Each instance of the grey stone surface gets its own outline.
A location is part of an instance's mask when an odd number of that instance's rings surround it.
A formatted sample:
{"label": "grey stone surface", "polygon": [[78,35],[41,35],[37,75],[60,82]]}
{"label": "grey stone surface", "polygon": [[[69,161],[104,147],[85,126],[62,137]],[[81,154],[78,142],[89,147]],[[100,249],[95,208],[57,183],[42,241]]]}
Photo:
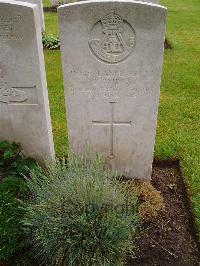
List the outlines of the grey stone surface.
{"label": "grey stone surface", "polygon": [[154,141],[155,140],[157,113],[159,99],[160,83],[162,67],[164,42],[166,9],[157,5],[131,1],[107,1],[90,1],[62,6],[58,8],[59,23],[63,70],[65,86],[65,96],[67,115],[69,142],[71,149],[77,153],[84,154],[86,149],[102,154],[106,159],[108,167],[116,170],[120,173],[133,178],[150,179],[152,166]]}
{"label": "grey stone surface", "polygon": [[136,1],[147,2],[148,3],[159,4],[159,0],[134,0]]}
{"label": "grey stone surface", "polygon": [[58,6],[59,5],[59,1],[57,0],[49,0],[51,1],[51,5],[54,6]]}
{"label": "grey stone surface", "polygon": [[44,63],[43,51],[41,39],[40,22],[38,10],[37,6],[23,2],[7,1],[2,0],[0,3],[0,140],[4,140],[13,141],[21,143],[23,151],[29,156],[33,157],[40,162],[45,158],[54,158],[54,152],[51,125]]}
{"label": "grey stone surface", "polygon": [[38,5],[40,18],[41,28],[42,33],[45,29],[44,15],[43,10],[43,4],[42,0],[13,0],[15,1],[28,2],[26,3],[36,4]]}
{"label": "grey stone surface", "polygon": [[[51,5],[54,6],[60,6],[60,5],[72,3],[78,2],[80,1],[74,0],[51,0]],[[159,0],[134,0],[137,1],[146,2],[150,3],[159,4]]]}

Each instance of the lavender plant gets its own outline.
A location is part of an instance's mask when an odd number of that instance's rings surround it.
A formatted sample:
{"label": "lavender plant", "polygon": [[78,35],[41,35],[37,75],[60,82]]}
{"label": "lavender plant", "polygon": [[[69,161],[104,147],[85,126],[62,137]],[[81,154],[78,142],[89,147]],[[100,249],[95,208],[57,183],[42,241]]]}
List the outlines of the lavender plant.
{"label": "lavender plant", "polygon": [[104,265],[121,265],[124,257],[127,252],[133,251],[134,244],[133,240],[138,221],[137,214],[137,197],[135,192],[127,189],[126,184],[119,181],[116,174],[104,171],[104,162],[99,156],[95,160],[91,160],[85,157],[78,157],[74,155],[70,155],[67,163],[58,161],[48,163],[46,170],[40,168],[31,172],[31,179],[26,180],[32,193],[32,201],[27,204],[26,209],[26,218],[24,221],[25,228],[30,237],[31,244],[36,258],[40,261],[41,265]]}

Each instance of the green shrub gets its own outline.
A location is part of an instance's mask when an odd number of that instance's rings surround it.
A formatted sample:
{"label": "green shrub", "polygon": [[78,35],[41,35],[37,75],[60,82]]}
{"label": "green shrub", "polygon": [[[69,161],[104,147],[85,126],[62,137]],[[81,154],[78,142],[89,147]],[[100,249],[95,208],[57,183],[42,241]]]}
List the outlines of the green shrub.
{"label": "green shrub", "polygon": [[29,189],[33,192],[34,198],[32,202],[26,206],[26,218],[24,221],[25,228],[30,235],[30,240],[33,246],[35,257],[40,258],[41,264],[48,265],[121,265],[124,255],[128,252],[133,252],[132,236],[134,235],[137,223],[137,209],[136,211],[137,199],[135,191],[130,192],[126,189],[126,185],[116,180],[116,174],[105,172],[102,161],[99,157],[94,161],[77,157],[73,155],[68,158],[68,164],[61,162],[49,163],[46,170],[39,169],[31,172],[31,178],[28,182]]}
{"label": "green shrub", "polygon": [[42,37],[43,47],[51,50],[55,50],[60,49],[60,42],[59,37],[54,37],[50,35],[48,35],[45,33],[43,33]]}
{"label": "green shrub", "polygon": [[15,143],[11,144],[5,141],[0,142],[0,206],[0,261],[11,261],[13,256],[22,249],[23,245],[23,228],[21,222],[23,215],[24,211],[20,206],[18,199],[23,199],[27,198],[28,192],[28,187],[26,183],[22,177],[23,174],[28,174],[29,169],[35,165],[34,161],[25,157],[20,150],[20,146]]}

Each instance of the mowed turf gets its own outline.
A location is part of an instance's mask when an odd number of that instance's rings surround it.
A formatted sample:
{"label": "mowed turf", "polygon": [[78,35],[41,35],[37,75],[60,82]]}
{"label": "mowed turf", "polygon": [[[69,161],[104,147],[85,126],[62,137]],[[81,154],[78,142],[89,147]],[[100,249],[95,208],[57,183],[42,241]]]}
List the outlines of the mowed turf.
{"label": "mowed turf", "polygon": [[[158,123],[155,150],[155,157],[158,159],[180,159],[181,169],[187,185],[194,211],[199,232],[200,234],[200,0],[161,0],[161,3],[168,8],[167,27],[167,37],[174,49],[165,51],[161,89]],[[45,56],[49,95],[55,145],[57,156],[62,156],[67,154],[67,144],[65,114],[64,109],[63,82],[61,72],[60,51],[49,51],[45,50]],[[46,31],[55,35],[57,34],[57,15],[54,13],[45,13]],[[48,5],[47,0],[45,5]]]}
{"label": "mowed turf", "polygon": [[45,26],[46,24],[45,32],[49,35],[53,35],[51,36],[57,37],[58,35],[58,20],[57,13],[53,12],[45,12]]}

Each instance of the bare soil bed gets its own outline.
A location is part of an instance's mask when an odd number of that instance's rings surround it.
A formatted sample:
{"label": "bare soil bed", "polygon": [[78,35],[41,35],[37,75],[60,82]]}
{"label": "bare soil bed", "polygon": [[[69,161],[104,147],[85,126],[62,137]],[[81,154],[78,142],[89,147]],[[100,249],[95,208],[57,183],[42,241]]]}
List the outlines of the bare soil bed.
{"label": "bare soil bed", "polygon": [[149,265],[147,266],[156,265],[162,266],[169,265],[176,265],[187,266],[200,265],[199,246],[197,239],[192,212],[191,212],[189,200],[186,191],[179,167],[177,163],[164,163],[162,164],[158,162],[154,164],[152,175],[152,184],[156,189],[160,191],[164,199],[165,208],[155,220],[147,223],[142,223],[140,229],[140,236],[137,240],[137,250],[134,258],[128,260],[128,265],[136,265],[140,266]]}

